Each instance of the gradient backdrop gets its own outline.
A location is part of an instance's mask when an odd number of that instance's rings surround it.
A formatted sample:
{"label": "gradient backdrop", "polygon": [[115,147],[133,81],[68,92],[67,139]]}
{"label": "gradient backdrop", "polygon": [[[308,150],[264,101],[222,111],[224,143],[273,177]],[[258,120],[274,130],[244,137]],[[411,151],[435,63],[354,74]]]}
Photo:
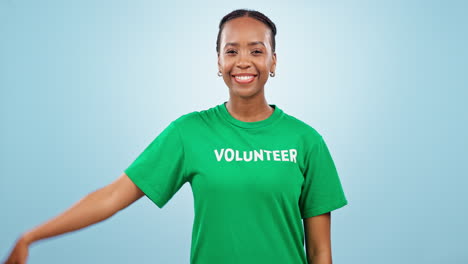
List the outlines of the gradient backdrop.
{"label": "gradient backdrop", "polygon": [[[4,259],[18,236],[23,232],[61,213],[87,194],[114,181],[137,156],[171,121],[188,112],[208,109],[228,99],[228,88],[217,74],[215,46],[218,23],[224,15],[237,8],[249,8],[263,12],[275,22],[278,28],[276,77],[270,78],[265,87],[267,101],[316,128],[326,139],[340,175],[349,205],[332,213],[332,247],[334,263],[358,264],[429,263],[468,263],[467,163],[468,131],[467,91],[468,1],[238,1],[234,2],[212,1],[29,1],[0,0],[0,95],[1,119],[0,142],[1,169],[0,184],[0,259]],[[86,263],[188,263],[193,215],[193,200],[190,185],[186,184],[162,210],[145,197],[107,220],[87,228],[33,244],[28,259],[30,264],[53,263],[81,264]]]}

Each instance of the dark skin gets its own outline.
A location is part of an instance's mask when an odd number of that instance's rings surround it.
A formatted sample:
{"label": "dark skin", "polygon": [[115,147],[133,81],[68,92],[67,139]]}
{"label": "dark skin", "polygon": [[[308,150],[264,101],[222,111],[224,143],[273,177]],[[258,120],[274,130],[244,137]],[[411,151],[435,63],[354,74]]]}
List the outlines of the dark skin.
{"label": "dark skin", "polygon": [[[275,71],[276,63],[276,53],[272,52],[270,40],[270,31],[268,27],[258,20],[248,17],[242,17],[228,21],[225,25],[220,37],[220,54],[218,54],[218,69],[222,72],[224,81],[229,88],[230,97],[226,105],[229,112],[236,119],[246,122],[251,122],[263,120],[269,117],[273,112],[273,108],[268,105],[264,95],[264,86],[268,79],[269,73]],[[233,74],[239,73],[252,73],[256,75],[255,80],[249,84],[238,84],[234,79]],[[249,46],[248,42],[259,41],[263,43]],[[225,45],[228,43],[238,43],[238,46],[232,45]]]}
{"label": "dark skin", "polygon": [[[269,117],[273,110],[267,103],[264,96],[264,87],[270,72],[274,72],[276,64],[276,54],[272,52],[271,48],[269,27],[252,18],[237,18],[226,23],[223,31],[222,46],[218,59],[218,66],[223,73],[223,77],[230,91],[230,99],[227,105],[229,111],[235,118],[247,122],[251,122],[263,120]],[[11,264],[25,264],[29,253],[29,246],[36,241],[73,231],[96,223],[108,218],[141,198],[144,194],[124,173],[113,183],[89,194],[71,207],[67,211],[27,232],[18,239],[8,258],[4,263]],[[330,229],[330,213],[304,219],[304,225],[306,240],[307,257],[309,264],[331,264]],[[236,84],[231,75],[240,72],[256,73],[258,78],[248,85]],[[239,46],[224,49],[224,45],[228,42],[238,42]],[[252,41],[260,41],[265,44],[264,49],[260,43],[252,47],[246,44]]]}
{"label": "dark skin", "polygon": [[[265,98],[264,87],[269,77],[269,72],[275,72],[276,64],[276,53],[272,51],[271,40],[270,36],[271,32],[267,25],[253,18],[247,17],[241,17],[228,21],[225,25],[220,40],[220,52],[218,55],[218,69],[222,72],[224,81],[229,89],[229,100],[226,104],[227,109],[232,116],[237,119],[246,122],[253,122],[263,120],[267,118],[273,113],[273,109],[268,104]],[[331,213],[329,212],[324,214],[303,219],[305,238],[307,259],[309,264],[332,264],[330,231],[331,221]],[[256,75],[255,80],[248,84],[240,84],[235,81],[233,75],[239,73],[251,73]],[[262,42],[264,45],[258,43],[254,45],[247,45],[253,42]],[[237,45],[225,45],[229,43],[237,43]]]}
{"label": "dark skin", "polygon": [[305,232],[306,252],[307,258],[309,264],[332,264],[331,239],[331,213],[329,212],[327,213],[303,219],[304,230]]}

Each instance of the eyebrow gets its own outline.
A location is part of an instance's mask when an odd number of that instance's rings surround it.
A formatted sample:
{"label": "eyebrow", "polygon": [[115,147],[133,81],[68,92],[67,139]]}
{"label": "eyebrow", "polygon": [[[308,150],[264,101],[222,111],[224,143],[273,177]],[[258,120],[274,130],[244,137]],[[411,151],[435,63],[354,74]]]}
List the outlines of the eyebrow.
{"label": "eyebrow", "polygon": [[[261,41],[253,41],[255,42],[250,42],[249,41],[248,46],[251,46],[255,45],[260,44],[264,46],[266,45]],[[229,42],[227,43],[226,43],[225,47],[230,46],[228,45],[235,46],[239,46],[239,43],[235,42]]]}

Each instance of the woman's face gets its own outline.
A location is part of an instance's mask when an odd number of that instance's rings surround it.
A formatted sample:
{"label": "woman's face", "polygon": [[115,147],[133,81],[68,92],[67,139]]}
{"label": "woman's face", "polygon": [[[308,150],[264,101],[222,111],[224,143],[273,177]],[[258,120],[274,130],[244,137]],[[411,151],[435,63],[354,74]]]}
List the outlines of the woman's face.
{"label": "woman's face", "polygon": [[[275,71],[276,61],[276,53],[273,53],[270,41],[271,30],[265,24],[253,18],[247,17],[241,17],[226,22],[220,37],[220,49],[218,57],[218,66],[223,75],[223,79],[229,88],[231,96],[252,97],[256,95],[260,92],[263,93],[264,86],[268,79],[269,73]],[[243,75],[246,77],[235,78]]]}

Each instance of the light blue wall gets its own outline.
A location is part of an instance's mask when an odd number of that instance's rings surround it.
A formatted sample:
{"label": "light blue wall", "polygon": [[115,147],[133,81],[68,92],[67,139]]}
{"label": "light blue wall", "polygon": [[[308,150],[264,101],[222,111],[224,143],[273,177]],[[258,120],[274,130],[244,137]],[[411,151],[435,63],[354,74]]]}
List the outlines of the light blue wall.
{"label": "light blue wall", "polygon": [[[180,115],[193,111],[207,109],[228,99],[228,88],[217,74],[215,44],[219,19],[236,8],[248,8],[262,11],[275,22],[278,28],[276,77],[270,78],[265,88],[267,100],[312,126],[322,133],[332,153],[350,204],[332,213],[332,239],[334,263],[362,264],[425,263],[468,263],[467,201],[468,128],[467,91],[468,5],[466,1],[254,1],[126,1],[25,1],[3,0],[0,4],[0,105],[1,109],[0,244],[0,259],[4,258],[18,235],[62,212],[87,194],[114,181],[160,131]],[[76,232],[39,242],[30,248],[29,264],[51,263],[188,263],[193,215],[193,200],[190,185],[186,184],[161,211],[146,197],[103,222]]]}

